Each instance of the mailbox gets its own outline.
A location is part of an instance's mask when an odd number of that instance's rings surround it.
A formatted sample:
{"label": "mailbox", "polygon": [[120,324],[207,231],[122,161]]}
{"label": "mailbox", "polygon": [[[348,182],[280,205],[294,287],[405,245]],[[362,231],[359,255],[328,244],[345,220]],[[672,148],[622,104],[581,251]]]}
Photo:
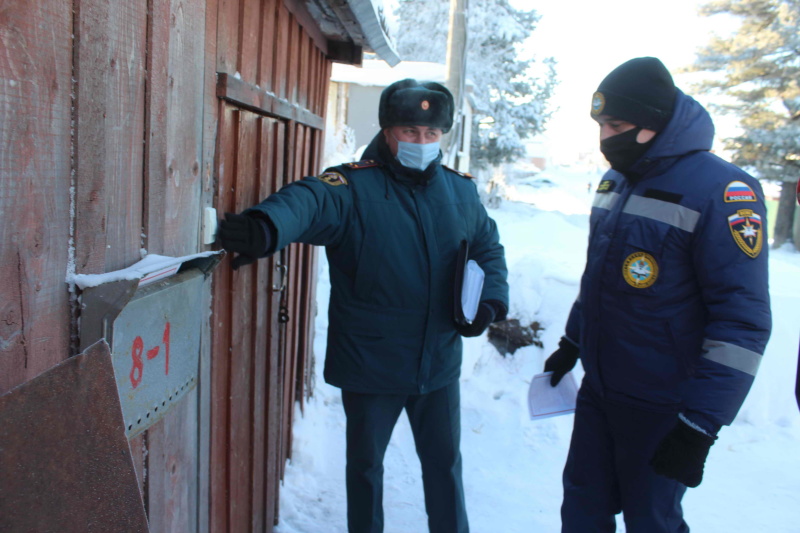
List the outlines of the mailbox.
{"label": "mailbox", "polygon": [[81,299],[81,345],[90,344],[100,338],[105,338],[111,348],[112,361],[127,437],[131,438],[142,432],[163,417],[173,405],[196,386],[198,378],[200,346],[203,318],[209,311],[203,308],[204,279],[221,259],[220,254],[183,263],[173,276],[142,286],[139,279],[119,279],[84,289]]}

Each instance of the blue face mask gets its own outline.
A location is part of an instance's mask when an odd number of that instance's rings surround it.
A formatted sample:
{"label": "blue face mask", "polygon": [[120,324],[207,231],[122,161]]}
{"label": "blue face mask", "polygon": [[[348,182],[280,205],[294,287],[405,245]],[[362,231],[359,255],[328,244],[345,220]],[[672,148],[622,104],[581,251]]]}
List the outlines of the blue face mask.
{"label": "blue face mask", "polygon": [[396,157],[403,166],[423,171],[427,168],[429,164],[437,158],[440,150],[440,142],[436,142],[421,144],[398,141],[398,148]]}

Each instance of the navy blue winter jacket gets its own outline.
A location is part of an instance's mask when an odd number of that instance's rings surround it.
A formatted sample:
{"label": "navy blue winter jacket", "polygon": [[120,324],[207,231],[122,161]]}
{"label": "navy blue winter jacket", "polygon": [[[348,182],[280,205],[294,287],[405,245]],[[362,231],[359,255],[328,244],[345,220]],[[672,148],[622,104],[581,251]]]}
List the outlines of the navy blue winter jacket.
{"label": "navy blue winter jacket", "polygon": [[404,167],[386,153],[382,154],[371,149],[375,161],[339,165],[316,177],[308,177],[284,187],[254,208],[268,215],[277,230],[277,251],[293,241],[325,246],[330,268],[331,289],[328,337],[324,376],[328,383],[353,392],[407,394],[426,393],[448,385],[459,378],[462,359],[462,340],[456,329],[453,315],[454,279],[458,250],[462,239],[469,242],[470,257],[480,264],[486,275],[481,300],[494,300],[505,307],[495,319],[502,319],[508,307],[507,269],[496,226],[481,203],[473,180],[433,162],[423,174]]}
{"label": "navy blue winter jacket", "polygon": [[674,117],[632,169],[632,180],[611,169],[598,187],[591,214],[587,264],[566,329],[566,337],[579,346],[587,384],[610,400],[636,404],[655,410],[682,412],[691,421],[712,434],[733,420],[751,386],[771,331],[765,205],[760,184],[745,172],[710,153],[714,131],[710,116],[698,102],[678,91]]}

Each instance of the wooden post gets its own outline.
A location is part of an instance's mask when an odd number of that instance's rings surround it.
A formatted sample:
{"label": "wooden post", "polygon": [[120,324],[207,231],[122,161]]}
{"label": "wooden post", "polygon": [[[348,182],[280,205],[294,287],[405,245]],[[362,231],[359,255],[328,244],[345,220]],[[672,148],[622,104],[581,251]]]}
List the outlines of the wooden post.
{"label": "wooden post", "polygon": [[445,137],[443,141],[443,162],[452,167],[456,167],[463,129],[468,126],[463,123],[463,115],[461,111],[463,99],[467,58],[466,50],[467,44],[467,19],[466,10],[468,6],[468,0],[450,0],[450,7],[449,28],[446,59],[447,77],[446,85],[453,95],[455,106],[454,124],[449,136]]}

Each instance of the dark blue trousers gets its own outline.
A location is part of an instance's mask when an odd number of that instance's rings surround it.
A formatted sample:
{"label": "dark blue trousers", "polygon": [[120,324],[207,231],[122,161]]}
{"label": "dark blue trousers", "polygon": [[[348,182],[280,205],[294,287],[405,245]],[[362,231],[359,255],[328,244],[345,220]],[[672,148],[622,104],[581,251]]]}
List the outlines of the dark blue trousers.
{"label": "dark blue trousers", "polygon": [[689,529],[682,515],[681,501],[686,489],[683,484],[655,474],[648,464],[660,440],[674,425],[677,418],[675,413],[656,412],[610,402],[601,398],[585,384],[579,390],[570,449],[563,476],[564,498],[561,511],[562,519],[562,533],[612,533],[616,530],[615,515],[622,511],[627,533],[687,533]]}
{"label": "dark blue trousers", "polygon": [[394,427],[403,409],[407,412],[415,441],[416,450],[420,459],[429,529],[431,533],[465,533],[469,532],[462,480],[462,461],[460,451],[460,400],[459,383],[457,381],[447,387],[421,395],[364,394],[342,391],[342,398],[347,421],[346,437],[347,451],[346,478],[348,529],[350,533],[382,533],[384,522],[382,501],[383,495],[383,459]]}

